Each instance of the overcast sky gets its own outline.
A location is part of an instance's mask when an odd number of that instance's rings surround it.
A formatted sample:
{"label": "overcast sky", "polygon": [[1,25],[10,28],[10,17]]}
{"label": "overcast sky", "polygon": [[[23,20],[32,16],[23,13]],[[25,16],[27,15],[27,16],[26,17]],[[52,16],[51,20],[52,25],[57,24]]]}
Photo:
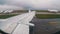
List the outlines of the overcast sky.
{"label": "overcast sky", "polygon": [[60,1],[60,0],[0,0],[0,9],[1,9],[5,8],[3,9],[7,8],[18,9],[16,8],[23,9],[30,9],[28,8],[33,9],[45,9],[43,10],[48,9],[56,9],[60,10],[60,3],[59,5]]}

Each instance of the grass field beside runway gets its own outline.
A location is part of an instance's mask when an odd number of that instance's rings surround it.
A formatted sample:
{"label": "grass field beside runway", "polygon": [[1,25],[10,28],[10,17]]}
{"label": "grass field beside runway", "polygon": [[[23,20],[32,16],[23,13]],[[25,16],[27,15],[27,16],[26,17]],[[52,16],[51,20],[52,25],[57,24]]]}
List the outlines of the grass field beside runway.
{"label": "grass field beside runway", "polygon": [[37,12],[48,12],[48,10],[34,10]]}
{"label": "grass field beside runway", "polygon": [[[60,14],[36,14],[36,17],[42,19],[49,19],[56,18],[60,18]],[[12,14],[8,15],[0,15],[0,19],[4,19],[7,18],[18,15],[16,14]]]}
{"label": "grass field beside runway", "polygon": [[7,15],[0,15],[0,19],[4,19],[14,16],[18,15],[16,14],[9,14]]}
{"label": "grass field beside runway", "polygon": [[56,18],[60,18],[60,14],[36,14],[36,17],[42,19],[47,19]]}

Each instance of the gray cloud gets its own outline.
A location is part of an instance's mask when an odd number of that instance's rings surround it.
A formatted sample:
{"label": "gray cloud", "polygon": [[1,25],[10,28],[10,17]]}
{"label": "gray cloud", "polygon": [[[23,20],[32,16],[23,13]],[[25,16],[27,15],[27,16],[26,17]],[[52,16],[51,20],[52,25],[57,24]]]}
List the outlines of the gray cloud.
{"label": "gray cloud", "polygon": [[13,6],[20,7],[22,10],[22,8],[25,9],[31,8],[32,9],[60,9],[60,4],[59,6],[60,1],[59,3],[60,0],[2,0],[2,2],[0,4],[8,5]]}

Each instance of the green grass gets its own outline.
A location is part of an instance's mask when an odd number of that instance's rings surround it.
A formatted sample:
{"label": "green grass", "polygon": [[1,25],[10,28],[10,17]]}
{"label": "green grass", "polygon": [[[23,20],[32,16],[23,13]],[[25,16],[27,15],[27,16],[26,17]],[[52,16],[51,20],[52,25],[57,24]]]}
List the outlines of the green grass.
{"label": "green grass", "polygon": [[36,14],[36,17],[42,19],[47,19],[56,18],[60,18],[60,14]]}
{"label": "green grass", "polygon": [[37,12],[48,12],[48,10],[34,10]]}
{"label": "green grass", "polygon": [[0,19],[4,19],[14,16],[18,15],[16,14],[11,14],[9,15],[0,15]]}

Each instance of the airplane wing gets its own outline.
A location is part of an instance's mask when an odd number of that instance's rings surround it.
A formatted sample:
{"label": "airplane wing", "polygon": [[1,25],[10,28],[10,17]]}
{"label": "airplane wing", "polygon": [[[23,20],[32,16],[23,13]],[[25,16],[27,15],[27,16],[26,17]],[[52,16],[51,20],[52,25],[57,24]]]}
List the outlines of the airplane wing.
{"label": "airplane wing", "polygon": [[[27,34],[29,33],[29,25],[31,25],[34,26],[34,24],[29,23],[35,15],[35,12],[33,11],[34,12],[24,13],[24,14],[18,15],[7,19],[7,20],[0,23],[0,29],[5,32],[10,33],[12,34],[13,33],[13,34],[17,34],[17,33],[19,34],[22,33],[23,34],[23,33],[26,33]],[[25,30],[27,31],[28,30],[28,33],[25,32]],[[21,32],[19,32],[21,30]],[[24,28],[26,28],[24,29]],[[24,32],[22,33],[22,32]],[[17,29],[18,29],[18,30]],[[24,31],[23,30],[24,30]],[[14,32],[14,33],[13,32]]]}

